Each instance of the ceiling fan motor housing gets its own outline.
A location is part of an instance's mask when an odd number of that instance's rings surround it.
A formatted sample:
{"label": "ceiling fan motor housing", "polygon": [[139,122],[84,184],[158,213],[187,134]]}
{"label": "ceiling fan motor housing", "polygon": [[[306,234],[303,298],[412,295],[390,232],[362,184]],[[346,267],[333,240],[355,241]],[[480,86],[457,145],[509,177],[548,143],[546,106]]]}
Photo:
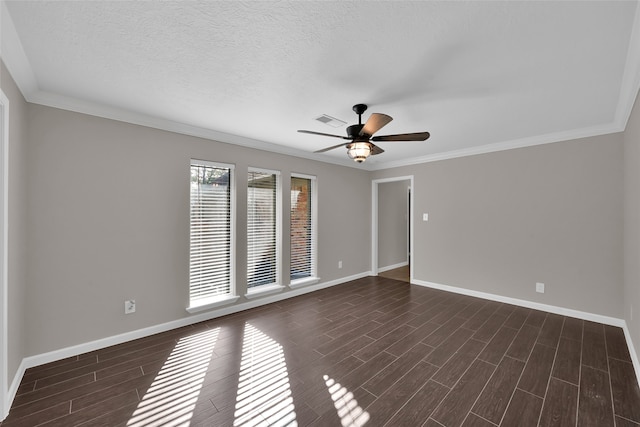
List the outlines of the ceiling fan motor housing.
{"label": "ceiling fan motor housing", "polygon": [[355,125],[348,126],[346,130],[348,137],[355,140],[357,139],[361,140],[365,140],[365,141],[369,139],[367,135],[360,135],[360,132],[364,126],[363,124],[353,124]]}

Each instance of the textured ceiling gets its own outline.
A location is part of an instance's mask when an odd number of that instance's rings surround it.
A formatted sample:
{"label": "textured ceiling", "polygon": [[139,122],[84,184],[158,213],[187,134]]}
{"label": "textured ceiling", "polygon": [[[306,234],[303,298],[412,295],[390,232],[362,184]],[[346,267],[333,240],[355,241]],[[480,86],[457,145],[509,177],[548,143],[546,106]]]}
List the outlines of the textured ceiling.
{"label": "textured ceiling", "polygon": [[[238,144],[372,169],[618,131],[623,129],[639,86],[640,52],[637,1],[428,2],[264,1],[257,2],[7,1],[2,6],[2,57],[29,101],[199,135]],[[427,142],[379,142],[386,152],[359,166],[346,158],[346,149],[337,149],[324,154],[311,154],[340,140],[296,133],[297,128],[344,135],[346,127],[332,128],[313,119],[323,113],[352,124],[358,121],[350,107],[357,103],[370,104],[369,111],[389,114],[395,119],[377,134],[429,131],[432,136]]]}

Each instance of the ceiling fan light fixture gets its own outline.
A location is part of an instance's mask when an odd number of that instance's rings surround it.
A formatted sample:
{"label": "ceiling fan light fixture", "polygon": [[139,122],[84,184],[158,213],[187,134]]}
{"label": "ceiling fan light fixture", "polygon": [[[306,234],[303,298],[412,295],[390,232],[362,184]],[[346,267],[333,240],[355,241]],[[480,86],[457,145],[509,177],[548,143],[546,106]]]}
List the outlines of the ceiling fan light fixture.
{"label": "ceiling fan light fixture", "polygon": [[[358,123],[347,127],[346,132],[348,136],[343,136],[307,130],[297,130],[301,133],[338,138],[344,140],[350,140],[350,142],[345,142],[329,147],[314,151],[314,153],[323,153],[341,147],[347,147],[347,152],[349,157],[358,163],[362,163],[371,155],[377,155],[385,152],[384,150],[373,143],[379,141],[391,142],[396,141],[423,141],[429,138],[430,134],[425,132],[398,134],[379,136],[373,136],[376,132],[393,120],[391,116],[379,113],[372,113],[364,125],[362,122],[362,113],[367,109],[367,105],[363,104],[357,104],[352,107],[358,116]],[[318,120],[322,122],[327,122],[320,117]],[[332,119],[328,116],[325,117]]]}
{"label": "ceiling fan light fixture", "polygon": [[352,159],[358,163],[361,163],[365,161],[367,157],[371,154],[371,144],[368,142],[353,142],[347,147],[348,151],[348,156]]}

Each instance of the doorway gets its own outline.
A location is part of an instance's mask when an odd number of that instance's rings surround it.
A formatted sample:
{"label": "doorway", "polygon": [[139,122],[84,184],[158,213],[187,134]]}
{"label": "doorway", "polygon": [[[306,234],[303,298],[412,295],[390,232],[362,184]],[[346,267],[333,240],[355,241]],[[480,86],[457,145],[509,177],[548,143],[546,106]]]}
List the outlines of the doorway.
{"label": "doorway", "polygon": [[372,274],[409,282],[413,279],[413,228],[413,176],[403,176],[391,178],[372,180],[372,253],[371,258]]}

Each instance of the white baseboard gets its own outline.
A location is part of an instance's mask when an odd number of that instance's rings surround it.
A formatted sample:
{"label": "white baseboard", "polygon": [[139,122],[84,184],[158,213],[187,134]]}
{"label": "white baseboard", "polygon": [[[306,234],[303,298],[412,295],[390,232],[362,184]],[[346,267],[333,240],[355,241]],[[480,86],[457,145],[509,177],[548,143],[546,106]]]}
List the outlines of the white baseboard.
{"label": "white baseboard", "polygon": [[239,304],[215,309],[210,311],[141,329],[72,346],[37,355],[27,357],[23,359],[14,377],[8,392],[7,413],[13,401],[25,372],[29,368],[85,353],[178,328],[224,316],[264,305],[341,284],[372,275],[370,271],[330,281],[306,286],[297,287],[285,293],[270,295]]}
{"label": "white baseboard", "polygon": [[613,326],[621,327],[624,332],[627,345],[636,374],[636,379],[640,388],[640,363],[625,320],[621,319],[572,309],[508,297],[452,286],[439,284],[431,282],[414,279],[410,283],[417,285],[485,299],[534,309],[595,322]]}
{"label": "white baseboard", "polygon": [[623,328],[626,340],[631,358],[634,368],[637,380],[638,380],[638,385],[640,388],[640,360],[635,350],[635,346],[633,344],[631,336],[627,326],[626,321]]}
{"label": "white baseboard", "polygon": [[18,368],[17,372],[12,381],[7,392],[7,402],[6,413],[2,414],[0,418],[0,422],[8,416],[10,408],[16,395],[26,368],[27,369],[25,360],[24,358]]}
{"label": "white baseboard", "polygon": [[383,272],[398,268],[408,265],[408,262],[406,261],[392,265],[378,268],[378,272]]}

